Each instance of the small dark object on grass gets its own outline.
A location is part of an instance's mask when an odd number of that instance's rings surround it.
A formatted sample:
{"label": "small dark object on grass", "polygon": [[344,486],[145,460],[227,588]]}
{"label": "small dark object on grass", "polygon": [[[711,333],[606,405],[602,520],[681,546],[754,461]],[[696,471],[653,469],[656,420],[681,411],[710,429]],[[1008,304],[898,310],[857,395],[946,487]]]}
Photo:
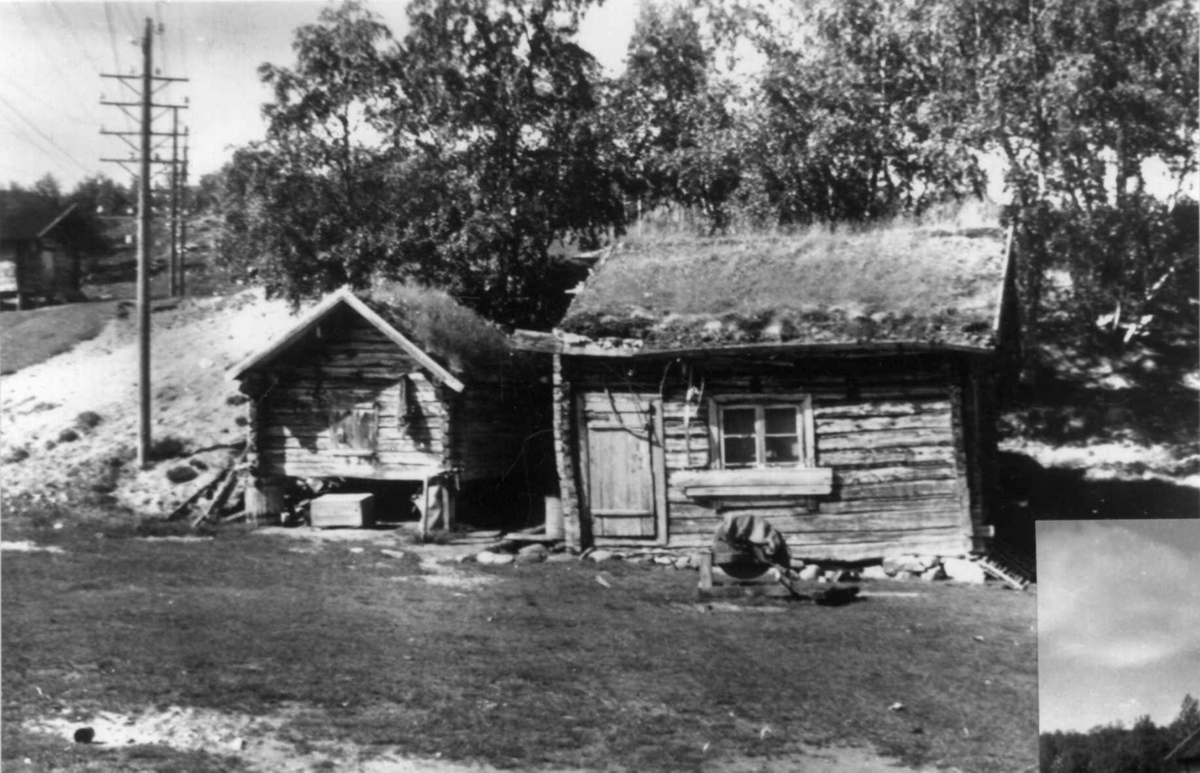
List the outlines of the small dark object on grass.
{"label": "small dark object on grass", "polygon": [[76,442],[80,437],[76,430],[71,428],[66,428],[58,434],[57,440],[59,443]]}
{"label": "small dark object on grass", "polygon": [[814,602],[819,605],[836,606],[852,603],[858,595],[860,589],[856,586],[848,587],[836,587],[814,594]]}
{"label": "small dark object on grass", "polygon": [[91,410],[82,412],[76,417],[75,424],[76,428],[83,431],[91,430],[97,426],[102,422],[102,417],[97,413]]}
{"label": "small dark object on grass", "polygon": [[246,426],[248,423],[247,417],[243,416],[238,416],[235,420],[236,425],[240,427]]}
{"label": "small dark object on grass", "polygon": [[166,473],[166,477],[173,483],[180,483],[189,481],[198,477],[199,473],[195,468],[189,465],[179,465],[169,469]]}
{"label": "small dark object on grass", "polygon": [[244,404],[250,399],[246,395],[239,393],[229,395],[226,399],[226,404],[232,406],[236,406]]}
{"label": "small dark object on grass", "polygon": [[76,743],[89,744],[93,742],[95,735],[94,729],[90,727],[83,727],[76,730],[74,734],[74,739]]}
{"label": "small dark object on grass", "polygon": [[183,441],[176,437],[172,436],[167,436],[153,442],[150,451],[150,457],[155,460],[160,460],[182,456],[185,451],[185,445]]}
{"label": "small dark object on grass", "polygon": [[30,456],[28,449],[24,447],[18,447],[11,450],[3,459],[4,462],[13,464],[22,462]]}
{"label": "small dark object on grass", "polygon": [[209,469],[209,465],[201,459],[193,459],[188,462],[191,466],[200,471],[205,471]]}

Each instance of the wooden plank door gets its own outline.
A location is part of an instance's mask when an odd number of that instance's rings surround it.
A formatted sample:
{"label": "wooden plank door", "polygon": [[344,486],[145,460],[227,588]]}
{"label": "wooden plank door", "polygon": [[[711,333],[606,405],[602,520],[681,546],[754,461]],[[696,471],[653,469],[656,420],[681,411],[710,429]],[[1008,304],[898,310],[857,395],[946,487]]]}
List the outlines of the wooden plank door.
{"label": "wooden plank door", "polygon": [[628,427],[615,423],[588,422],[587,430],[588,500],[594,537],[655,539],[656,535],[655,495],[651,433],[647,426]]}

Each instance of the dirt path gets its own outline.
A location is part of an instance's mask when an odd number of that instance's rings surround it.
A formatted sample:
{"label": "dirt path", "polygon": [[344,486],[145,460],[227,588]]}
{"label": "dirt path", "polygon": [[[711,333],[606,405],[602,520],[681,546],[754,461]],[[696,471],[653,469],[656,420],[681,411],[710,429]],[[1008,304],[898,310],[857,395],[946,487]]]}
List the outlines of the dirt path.
{"label": "dirt path", "polygon": [[[373,746],[368,750],[349,742],[300,739],[286,729],[289,722],[313,711],[296,706],[269,716],[255,716],[173,706],[161,711],[150,707],[127,715],[101,711],[85,720],[57,717],[26,722],[24,729],[49,734],[71,741],[77,728],[92,727],[98,749],[138,744],[158,744],[182,751],[203,751],[217,755],[237,756],[251,771],[290,773],[332,769],[362,773],[498,773],[499,769],[484,763],[453,762],[436,758],[405,757],[395,750]],[[763,760],[732,760],[715,758],[701,769],[734,773],[843,773],[847,771],[870,773],[955,773],[954,769],[906,768],[867,749],[850,747],[814,747],[802,744],[796,752]],[[556,768],[557,773],[587,773],[582,769]]]}

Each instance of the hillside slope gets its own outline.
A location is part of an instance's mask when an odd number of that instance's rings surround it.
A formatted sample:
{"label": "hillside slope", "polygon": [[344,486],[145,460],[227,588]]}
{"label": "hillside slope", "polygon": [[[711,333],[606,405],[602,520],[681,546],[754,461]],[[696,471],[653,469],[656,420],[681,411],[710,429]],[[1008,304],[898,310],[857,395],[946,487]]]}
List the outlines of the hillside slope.
{"label": "hillside slope", "polygon": [[262,291],[248,291],[225,298],[185,299],[156,310],[152,317],[152,436],[161,457],[147,470],[136,469],[138,414],[136,316],[132,313],[112,319],[98,336],[61,355],[4,377],[0,409],[2,428],[3,494],[8,514],[22,502],[33,505],[119,502],[143,516],[169,512],[197,483],[170,483],[165,471],[185,463],[200,471],[224,464],[245,435],[238,421],[246,409],[229,398],[238,391],[225,377],[225,369],[284,330],[293,319],[285,302],[264,300]]}

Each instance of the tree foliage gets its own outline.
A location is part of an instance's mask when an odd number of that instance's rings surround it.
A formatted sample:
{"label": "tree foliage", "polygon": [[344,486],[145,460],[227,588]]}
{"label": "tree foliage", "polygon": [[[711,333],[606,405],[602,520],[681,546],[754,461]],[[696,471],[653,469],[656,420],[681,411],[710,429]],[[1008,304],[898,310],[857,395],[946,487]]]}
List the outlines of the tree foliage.
{"label": "tree foliage", "polygon": [[1158,726],[1147,716],[1139,717],[1129,729],[1118,722],[1093,728],[1086,733],[1058,731],[1041,735],[1039,741],[1040,770],[1044,773],[1166,773],[1170,770],[1164,758],[1194,730],[1200,726],[1200,715],[1195,698],[1188,694],[1182,701],[1180,712],[1172,722],[1164,726]]}
{"label": "tree foliage", "polygon": [[[258,273],[270,290],[297,299],[380,275],[438,284],[490,317],[520,325],[552,322],[564,299],[548,282],[551,246],[570,239],[590,247],[620,231],[639,205],[680,207],[700,213],[712,230],[860,222],[924,213],[942,202],[981,195],[996,166],[1003,167],[1012,201],[1005,216],[1015,229],[1026,324],[1041,318],[1047,271],[1064,268],[1072,279],[1072,323],[1115,341],[1128,340],[1158,321],[1194,319],[1189,300],[1196,285],[1196,202],[1152,189],[1154,179],[1169,179],[1180,190],[1196,177],[1200,71],[1195,10],[1183,0],[996,0],[857,0],[797,2],[787,14],[758,0],[731,0],[642,6],[620,77],[608,79],[575,40],[588,0],[416,0],[409,8],[409,32],[399,41],[365,8],[351,1],[296,32],[294,67],[263,65],[260,75],[273,89],[267,138],[238,152],[225,176],[226,251],[233,264]],[[754,73],[739,72],[725,60],[749,46],[763,63]]]}
{"label": "tree foliage", "polygon": [[582,4],[422,0],[409,7],[410,33],[399,42],[367,11],[354,3],[322,12],[321,22],[297,31],[295,70],[265,64],[260,73],[275,89],[275,101],[265,108],[270,127],[266,141],[238,152],[227,177],[227,248],[236,265],[255,269],[270,289],[295,300],[345,284],[363,286],[376,276],[412,278],[439,285],[489,317],[510,323],[545,324],[562,298],[538,291],[549,270],[548,251],[557,240],[576,238],[592,245],[624,217],[613,173],[610,141],[595,123],[595,61],[573,41]]}

